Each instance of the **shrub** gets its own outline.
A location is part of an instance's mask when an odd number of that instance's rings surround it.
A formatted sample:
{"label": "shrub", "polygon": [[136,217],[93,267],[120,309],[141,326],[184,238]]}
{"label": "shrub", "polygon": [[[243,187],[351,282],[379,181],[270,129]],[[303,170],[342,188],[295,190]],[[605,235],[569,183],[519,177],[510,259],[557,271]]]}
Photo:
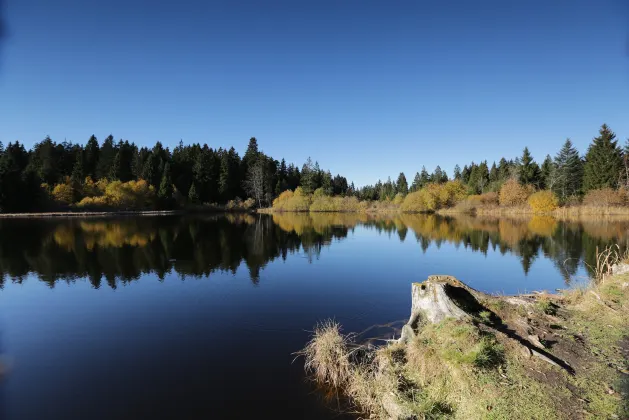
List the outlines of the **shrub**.
{"label": "shrub", "polygon": [[498,205],[499,203],[499,196],[497,192],[489,192],[483,194],[479,196],[480,198],[481,203],[485,205]]}
{"label": "shrub", "polygon": [[439,207],[451,207],[455,205],[466,197],[466,188],[458,179],[453,181],[449,181],[444,184],[439,185],[441,188],[439,192]]}
{"label": "shrub", "polygon": [[83,195],[86,197],[93,197],[102,195],[103,191],[100,190],[97,185],[92,179],[92,178],[88,176],[88,177],[85,178],[85,181],[83,185]]}
{"label": "shrub", "polygon": [[393,204],[400,206],[403,203],[404,199],[404,195],[400,193],[397,193],[393,200]]}
{"label": "shrub", "polygon": [[245,210],[249,210],[254,208],[256,204],[256,200],[253,198],[248,198],[248,199],[244,201],[242,205]]}
{"label": "shrub", "polygon": [[81,200],[77,205],[77,207],[83,208],[88,207],[97,207],[101,208],[104,207],[108,207],[109,205],[107,198],[104,196],[99,196],[95,197],[86,197]]}
{"label": "shrub", "polygon": [[273,209],[281,211],[309,211],[312,200],[312,196],[305,193],[301,187],[297,187],[294,192],[290,191],[283,191],[273,202]]}
{"label": "shrub", "polygon": [[539,191],[531,195],[528,199],[528,203],[531,209],[532,210],[537,213],[542,212],[550,212],[554,210],[558,207],[559,201],[557,197],[553,192],[548,190]]}
{"label": "shrub", "polygon": [[625,205],[626,201],[624,196],[621,191],[614,190],[610,188],[603,188],[589,191],[585,196],[583,200],[583,204],[590,206],[602,207],[621,206]]}
{"label": "shrub", "polygon": [[292,190],[287,190],[283,192],[272,202],[272,207],[277,210],[281,210],[289,200],[293,198],[294,195]]}
{"label": "shrub", "polygon": [[406,212],[434,211],[444,207],[450,207],[456,204],[465,198],[466,190],[463,184],[459,181],[449,181],[444,184],[429,184],[420,190],[407,195],[402,204],[401,209]]}
{"label": "shrub", "polygon": [[58,184],[53,188],[52,195],[54,200],[60,203],[67,204],[72,204],[74,197],[74,189],[70,183],[65,183],[63,184]]}
{"label": "shrub", "polygon": [[530,186],[524,186],[520,184],[517,180],[511,179],[504,183],[500,190],[499,197],[499,201],[500,205],[505,206],[515,206],[524,204],[532,191]]}
{"label": "shrub", "polygon": [[317,189],[314,194],[314,198],[312,203],[309,208],[310,211],[317,212],[328,212],[337,211],[335,204],[335,200],[331,197],[321,194],[317,194],[317,190],[318,191],[322,189]]}

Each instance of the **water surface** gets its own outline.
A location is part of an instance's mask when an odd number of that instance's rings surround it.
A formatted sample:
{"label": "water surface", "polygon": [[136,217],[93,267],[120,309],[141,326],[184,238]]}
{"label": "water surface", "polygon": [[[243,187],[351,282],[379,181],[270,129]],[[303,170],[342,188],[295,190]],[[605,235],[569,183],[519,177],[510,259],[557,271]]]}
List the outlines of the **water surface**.
{"label": "water surface", "polygon": [[125,419],[270,418],[282,414],[297,418],[342,418],[304,377],[302,364],[291,355],[304,345],[315,322],[332,316],[349,331],[362,331],[374,325],[403,320],[409,315],[411,282],[424,280],[430,274],[452,274],[481,291],[508,294],[534,290],[566,288],[587,278],[597,247],[627,243],[629,222],[562,223],[550,218],[502,219],[405,215],[389,219],[347,214],[287,215],[193,216],[27,220],[0,220],[0,351],[11,364],[10,374],[0,381],[0,420],[49,419]]}

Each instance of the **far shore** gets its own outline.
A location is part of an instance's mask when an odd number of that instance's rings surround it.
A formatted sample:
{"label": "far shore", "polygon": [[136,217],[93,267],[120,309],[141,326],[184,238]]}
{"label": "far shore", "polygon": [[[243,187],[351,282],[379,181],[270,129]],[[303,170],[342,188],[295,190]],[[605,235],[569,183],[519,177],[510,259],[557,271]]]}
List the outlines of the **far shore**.
{"label": "far shore", "polygon": [[245,210],[234,210],[211,208],[206,209],[186,209],[164,210],[147,210],[143,211],[133,210],[99,211],[63,211],[47,212],[25,213],[0,213],[0,219],[29,218],[72,218],[95,217],[130,216],[166,216],[171,215],[202,214],[237,213],[239,214],[252,212]]}
{"label": "far shore", "polygon": [[324,211],[315,211],[309,210],[303,211],[285,210],[281,210],[270,208],[265,208],[257,209],[258,213],[270,214],[311,213],[350,213],[387,216],[405,214],[409,215],[416,214],[436,214],[442,216],[450,216],[493,217],[497,218],[504,217],[510,218],[514,217],[521,218],[544,217],[550,217],[561,220],[604,219],[629,220],[629,208],[625,207],[605,207],[577,206],[566,208],[560,208],[550,212],[534,212],[529,208],[524,206],[520,207],[500,207],[496,207],[478,208],[473,210],[453,208],[441,209],[435,211],[415,212],[405,212],[398,208],[371,208],[356,210]]}

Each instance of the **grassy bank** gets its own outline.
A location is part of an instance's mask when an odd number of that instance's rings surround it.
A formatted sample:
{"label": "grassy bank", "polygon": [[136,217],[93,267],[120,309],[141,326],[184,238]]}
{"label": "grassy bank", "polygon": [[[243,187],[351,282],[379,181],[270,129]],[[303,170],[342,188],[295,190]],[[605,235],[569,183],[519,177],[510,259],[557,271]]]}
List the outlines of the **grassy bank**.
{"label": "grassy bank", "polygon": [[404,343],[395,342],[373,351],[354,343],[351,335],[343,335],[338,324],[329,321],[316,327],[312,340],[303,351],[306,369],[322,384],[344,395],[348,403],[346,409],[375,418],[539,419],[625,419],[629,413],[629,273],[608,275],[609,267],[603,263],[597,272],[597,281],[586,288],[568,291],[560,295],[541,294],[516,298],[489,296],[481,300],[470,319],[459,320],[446,318],[442,322],[421,324],[416,336]]}

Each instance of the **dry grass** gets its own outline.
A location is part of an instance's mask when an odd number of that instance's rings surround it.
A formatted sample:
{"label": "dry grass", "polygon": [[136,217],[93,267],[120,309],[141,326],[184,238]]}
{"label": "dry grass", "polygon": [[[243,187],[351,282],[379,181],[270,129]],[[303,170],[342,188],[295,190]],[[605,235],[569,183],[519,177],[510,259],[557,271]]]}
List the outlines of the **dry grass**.
{"label": "dry grass", "polygon": [[322,384],[326,384],[335,388],[339,388],[347,385],[350,374],[350,351],[351,337],[341,334],[341,327],[336,321],[330,320],[326,320],[316,326],[312,338],[303,350],[296,354],[305,358],[305,369],[312,374],[317,381]]}
{"label": "dry grass", "polygon": [[342,391],[357,412],[370,418],[465,419],[532,419],[629,418],[629,382],[626,378],[629,364],[621,343],[629,338],[629,274],[610,275],[612,265],[627,259],[628,254],[621,254],[619,249],[610,247],[598,252],[597,265],[601,277],[587,288],[565,291],[563,295],[540,295],[528,309],[499,300],[491,307],[510,328],[525,320],[522,334],[540,334],[539,338],[548,351],[559,358],[568,357],[577,374],[571,375],[523,352],[520,343],[501,334],[491,335],[483,320],[492,314],[481,315],[473,322],[451,319],[423,326],[407,344],[394,343],[373,351],[368,351],[355,345],[349,337],[342,334],[337,323],[329,321],[317,326],[312,339],[302,353],[306,358],[306,368],[321,383]]}

